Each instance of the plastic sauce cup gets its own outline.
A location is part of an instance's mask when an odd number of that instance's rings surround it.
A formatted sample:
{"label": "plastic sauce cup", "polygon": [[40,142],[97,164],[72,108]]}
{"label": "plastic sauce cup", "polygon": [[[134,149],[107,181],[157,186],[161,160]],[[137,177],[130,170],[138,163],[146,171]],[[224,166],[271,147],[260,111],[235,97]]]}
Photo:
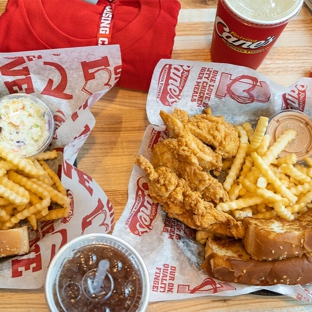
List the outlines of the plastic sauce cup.
{"label": "plastic sauce cup", "polygon": [[12,94],[0,98],[0,143],[4,146],[17,154],[21,157],[29,157],[45,150],[52,141],[54,129],[54,121],[52,113],[46,104],[36,97],[28,94],[20,93]]}
{"label": "plastic sauce cup", "polygon": [[271,144],[273,144],[284,131],[288,129],[293,129],[297,131],[297,137],[291,142],[287,145],[285,149],[281,152],[279,156],[282,157],[292,153],[296,154],[297,158],[299,162],[303,160],[305,156],[312,156],[312,119],[306,114],[300,111],[296,110],[286,110],[272,116],[269,121],[267,129],[267,134],[271,135]]}
{"label": "plastic sauce cup", "polygon": [[217,8],[211,47],[211,58],[212,62],[227,63],[249,67],[254,69],[258,68],[290,20],[298,14],[303,4],[303,0],[219,0]]}
{"label": "plastic sauce cup", "polygon": [[107,234],[94,233],[83,235],[74,239],[63,246],[53,258],[48,269],[45,285],[45,289],[46,299],[49,307],[52,312],[61,311],[102,311],[117,312],[121,311],[136,312],[144,312],[147,307],[149,299],[149,279],[146,267],[142,259],[132,246],[117,237]]}

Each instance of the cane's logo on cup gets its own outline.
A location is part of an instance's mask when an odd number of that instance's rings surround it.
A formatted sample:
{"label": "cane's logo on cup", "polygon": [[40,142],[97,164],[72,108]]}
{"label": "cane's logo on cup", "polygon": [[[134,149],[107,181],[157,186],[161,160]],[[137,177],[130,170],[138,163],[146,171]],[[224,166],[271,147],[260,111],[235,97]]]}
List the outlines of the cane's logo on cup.
{"label": "cane's logo on cup", "polygon": [[179,102],[181,98],[181,94],[185,86],[191,70],[192,66],[173,64],[166,64],[162,69],[158,79],[157,100],[161,102],[164,106],[172,106],[178,102]]}
{"label": "cane's logo on cup", "polygon": [[216,32],[218,36],[222,38],[227,46],[236,51],[247,54],[254,54],[262,52],[269,48],[270,45],[276,40],[276,36],[270,36],[263,40],[256,40],[249,38],[245,38],[239,35],[234,31],[230,29],[226,23],[218,16],[216,17],[215,26]]}
{"label": "cane's logo on cup", "polygon": [[126,225],[134,235],[140,236],[151,231],[153,227],[152,226],[153,221],[156,217],[158,209],[158,204],[153,203],[151,199],[148,195],[148,186],[144,178],[142,177],[137,180],[137,188],[135,196],[135,201],[131,209],[129,216],[126,221]]}
{"label": "cane's logo on cup", "polygon": [[305,85],[296,84],[294,88],[289,92],[288,93],[284,93],[282,97],[283,100],[282,109],[295,109],[303,112],[305,108],[306,100],[306,92],[307,86]]}

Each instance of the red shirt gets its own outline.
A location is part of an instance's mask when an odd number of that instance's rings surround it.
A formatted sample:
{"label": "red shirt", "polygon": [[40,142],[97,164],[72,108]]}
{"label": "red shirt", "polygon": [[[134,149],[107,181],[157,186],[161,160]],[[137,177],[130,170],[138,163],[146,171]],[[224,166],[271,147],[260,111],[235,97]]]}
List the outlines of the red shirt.
{"label": "red shirt", "polygon": [[[122,73],[117,85],[126,88],[147,91],[149,86],[154,68],[159,60],[163,58],[171,58],[177,20],[180,7],[178,0],[118,0],[113,4],[108,0],[99,0],[97,6],[80,0],[8,0],[5,12],[0,16],[0,52],[11,52],[73,47],[98,45],[99,41],[103,42],[107,36],[110,44],[119,44],[123,61]],[[105,9],[112,4],[112,18],[104,14]],[[104,35],[104,39],[99,39],[97,35],[101,32],[111,32],[110,36]]]}

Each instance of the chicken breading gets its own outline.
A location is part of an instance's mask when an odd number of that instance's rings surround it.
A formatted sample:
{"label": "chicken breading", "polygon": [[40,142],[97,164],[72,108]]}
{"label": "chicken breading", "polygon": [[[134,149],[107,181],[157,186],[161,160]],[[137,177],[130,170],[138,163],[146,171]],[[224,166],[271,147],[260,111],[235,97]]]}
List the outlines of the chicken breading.
{"label": "chicken breading", "polygon": [[153,201],[160,203],[169,217],[175,218],[192,228],[199,230],[204,230],[209,231],[213,229],[215,233],[222,235],[231,236],[238,238],[244,237],[244,228],[241,222],[236,220],[228,214],[222,211],[217,210],[211,202],[205,201],[197,191],[193,191],[185,179],[181,178],[170,168],[163,166],[155,168],[152,165],[146,158],[140,155],[136,158],[135,162],[141,169],[145,171],[149,188],[149,193]]}

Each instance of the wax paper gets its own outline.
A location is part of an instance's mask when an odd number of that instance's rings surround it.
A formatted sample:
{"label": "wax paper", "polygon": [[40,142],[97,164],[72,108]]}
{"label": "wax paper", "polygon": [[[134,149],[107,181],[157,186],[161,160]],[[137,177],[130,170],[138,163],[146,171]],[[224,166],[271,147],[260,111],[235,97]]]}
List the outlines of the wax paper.
{"label": "wax paper", "polygon": [[68,192],[68,196],[72,199],[69,217],[56,221],[39,222],[37,231],[30,230],[30,253],[23,256],[1,259],[0,268],[0,288],[28,289],[41,288],[44,284],[47,270],[50,262],[58,250],[65,244],[72,239],[83,234],[98,232],[106,233],[111,230],[114,220],[114,213],[113,208],[105,193],[92,177],[78,169],[74,164],[79,151],[88,137],[95,124],[95,119],[90,110],[92,106],[114,86],[119,77],[115,73],[120,72],[121,64],[121,58],[119,44],[109,46],[98,46],[11,53],[0,53],[0,96],[20,92],[34,95],[44,101],[50,108],[54,116],[56,130],[50,148],[55,148],[58,152],[59,156],[56,163],[51,164],[54,170],[61,173],[61,179]]}
{"label": "wax paper", "polygon": [[[207,63],[177,60],[161,60],[155,69],[147,99],[146,110],[150,124],[147,128],[138,154],[145,156],[149,159],[151,150],[156,143],[166,138],[166,130],[159,115],[160,109],[171,113],[175,107],[188,111],[190,115],[201,113],[204,107],[211,107],[213,115],[223,115],[226,120],[234,124],[241,124],[246,121],[250,121],[254,126],[260,116],[270,116],[285,109],[292,109],[304,112],[312,117],[312,78],[303,78],[288,87],[283,87],[269,80],[258,72],[248,68],[227,64]],[[132,245],[141,255],[147,266],[149,273],[151,292],[150,301],[174,300],[178,299],[202,296],[235,296],[262,290],[268,290],[278,294],[283,294],[304,301],[312,302],[312,286],[294,286],[280,285],[264,287],[252,287],[235,283],[222,282],[209,277],[200,267],[203,260],[203,247],[195,242],[195,232],[177,220],[168,218],[159,205],[152,202],[150,198],[144,172],[134,165],[129,184],[129,198],[123,214],[116,224],[113,234],[122,238]]]}

